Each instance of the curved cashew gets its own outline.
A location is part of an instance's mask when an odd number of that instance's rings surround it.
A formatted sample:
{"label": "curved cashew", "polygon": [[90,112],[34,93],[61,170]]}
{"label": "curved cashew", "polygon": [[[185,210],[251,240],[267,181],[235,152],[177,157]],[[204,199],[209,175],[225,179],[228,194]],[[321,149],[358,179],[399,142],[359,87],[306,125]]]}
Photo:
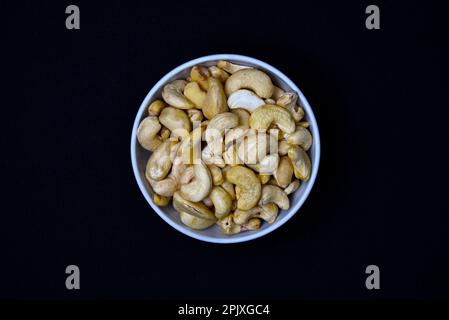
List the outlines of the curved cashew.
{"label": "curved cashew", "polygon": [[199,218],[208,220],[217,221],[215,216],[203,203],[199,202],[192,202],[185,199],[181,196],[179,192],[175,192],[173,196],[173,206],[176,211],[180,212],[184,212]]}
{"label": "curved cashew", "polygon": [[264,98],[269,98],[272,96],[274,88],[273,84],[269,76],[265,73],[259,70],[255,69],[244,69],[236,72],[230,76],[227,80],[225,84],[225,91],[228,96],[234,92],[240,89],[249,89],[255,92],[259,97]]}
{"label": "curved cashew", "polygon": [[244,231],[256,230],[260,228],[261,224],[261,220],[257,218],[253,218],[251,219],[246,223],[242,225],[240,225],[236,224],[233,220],[233,214],[231,214],[219,220],[218,223],[221,229],[225,234],[230,235],[237,234]]}
{"label": "curved cashew", "polygon": [[182,110],[174,108],[169,106],[163,109],[160,114],[159,119],[160,123],[169,129],[175,137],[180,137],[187,136],[191,129],[191,124],[189,118],[186,113]]}
{"label": "curved cashew", "polygon": [[239,122],[238,116],[230,112],[226,112],[215,115],[210,121],[207,127],[205,135],[206,140],[208,145],[213,153],[220,156],[223,152],[223,135],[225,132],[225,130],[233,128],[237,126]]}
{"label": "curved cashew", "polygon": [[235,223],[241,225],[247,222],[251,218],[260,218],[266,221],[271,224],[276,220],[278,213],[278,208],[276,204],[272,203],[269,203],[265,205],[258,206],[252,209],[246,211],[242,210],[236,210],[233,215],[233,219]]}
{"label": "curved cashew", "polygon": [[288,155],[292,162],[294,170],[295,177],[301,180],[305,181],[309,180],[311,171],[311,162],[309,157],[305,151],[301,147],[297,146],[291,146],[288,150]]}
{"label": "curved cashew", "polygon": [[291,194],[297,190],[299,188],[300,184],[300,180],[296,180],[296,179],[290,183],[284,190],[284,191],[287,195]]}
{"label": "curved cashew", "polygon": [[238,201],[237,205],[239,209],[244,210],[248,210],[252,208],[256,205],[260,198],[261,194],[261,184],[259,180],[255,174],[252,170],[242,166],[235,166],[228,170],[226,174],[226,179],[237,186],[236,195]]}
{"label": "curved cashew", "polygon": [[210,220],[215,222],[217,220],[213,213],[201,202],[193,202],[189,201],[182,197],[178,191],[173,194],[173,206],[178,213],[183,212],[201,219]]}
{"label": "curved cashew", "polygon": [[296,93],[292,92],[287,92],[277,99],[277,103],[276,104],[289,110],[295,121],[296,122],[300,121],[303,118],[304,114],[304,110],[299,106],[297,106],[298,95]]}
{"label": "curved cashew", "polygon": [[196,108],[201,108],[205,100],[206,96],[206,92],[202,90],[197,82],[189,82],[185,87],[183,92],[186,97],[191,101],[194,103]]}
{"label": "curved cashew", "polygon": [[183,92],[186,85],[186,81],[183,82],[179,80],[176,80],[171,83],[165,85],[162,91],[162,96],[166,103],[174,107],[181,109],[190,109],[195,107],[195,104],[184,96]]}
{"label": "curved cashew", "polygon": [[151,116],[158,116],[162,110],[164,108],[167,106],[163,101],[159,100],[155,100],[149,105],[148,110],[148,114]]}
{"label": "curved cashew", "polygon": [[240,70],[247,69],[253,69],[253,68],[249,66],[238,65],[227,61],[222,60],[217,63],[218,68],[222,69],[227,72],[232,74]]}
{"label": "curved cashew", "polygon": [[177,144],[174,141],[166,140],[152,153],[147,163],[145,175],[150,179],[158,181],[164,179],[168,174],[172,166],[172,159],[171,155],[172,147]]}
{"label": "curved cashew", "polygon": [[229,78],[229,74],[225,71],[216,66],[211,66],[210,68],[209,66],[209,71],[212,76],[213,77],[219,79],[223,84]]}
{"label": "curved cashew", "polygon": [[173,196],[174,192],[179,188],[179,182],[181,174],[185,169],[185,166],[181,160],[181,158],[176,158],[173,162],[172,170],[168,176],[163,180],[157,181],[150,178],[146,175],[146,177],[153,189],[156,193],[162,196],[169,197]]}
{"label": "curved cashew", "polygon": [[182,173],[179,181],[181,185],[187,184],[191,182],[194,177],[195,177],[194,168],[193,166],[189,166],[185,168],[185,169]]}
{"label": "curved cashew", "polygon": [[270,154],[264,157],[259,163],[254,165],[248,164],[247,165],[252,169],[263,175],[269,175],[274,174],[278,167],[279,161],[279,155],[276,153],[272,154]]}
{"label": "curved cashew", "polygon": [[291,115],[289,111],[282,107],[275,105],[265,105],[255,110],[251,115],[250,120],[250,125],[252,129],[268,129],[271,124],[275,124],[278,128],[286,133],[293,133],[296,127],[294,120]]}
{"label": "curved cashew", "polygon": [[245,129],[249,128],[249,125],[250,113],[244,109],[238,108],[239,109],[235,109],[231,110],[232,113],[238,116],[239,120],[239,127]]}
{"label": "curved cashew", "polygon": [[270,203],[274,203],[280,208],[284,210],[288,210],[290,206],[289,199],[287,195],[284,191],[284,190],[279,187],[272,185],[264,185],[262,189],[262,194],[259,203],[260,205],[264,205]]}
{"label": "curved cashew", "polygon": [[252,132],[246,136],[238,142],[237,149],[237,154],[240,160],[247,164],[257,164],[263,159],[271,152],[277,152],[277,140],[272,136],[265,133]]}
{"label": "curved cashew", "polygon": [[191,80],[197,82],[203,90],[207,91],[208,89],[208,78],[210,77],[210,73],[208,69],[206,67],[202,66],[193,66],[191,70],[190,76]]}
{"label": "curved cashew", "polygon": [[196,230],[202,230],[208,228],[216,223],[214,222],[216,221],[212,220],[199,218],[195,216],[182,211],[180,212],[179,213],[181,222],[188,226],[189,227]]}
{"label": "curved cashew", "polygon": [[181,185],[180,192],[181,196],[185,199],[194,202],[202,201],[209,193],[212,187],[212,180],[210,172],[208,168],[205,163],[201,161],[199,164],[194,164],[194,169],[195,177],[189,184]]}
{"label": "curved cashew", "polygon": [[220,168],[224,168],[226,164],[221,154],[219,155],[213,153],[209,145],[206,145],[202,151],[201,154],[202,160],[208,165],[215,165]]}
{"label": "curved cashew", "polygon": [[295,132],[291,134],[287,134],[286,137],[287,142],[292,145],[298,145],[302,147],[305,151],[309,150],[312,144],[313,140],[312,136],[309,131],[309,130],[301,126],[297,126]]}
{"label": "curved cashew", "polygon": [[215,186],[221,185],[224,181],[224,178],[222,172],[220,168],[212,164],[210,165],[208,165],[208,167],[211,173],[213,184]]}
{"label": "curved cashew", "polygon": [[157,134],[161,128],[161,124],[160,124],[157,116],[148,116],[142,120],[142,121],[139,125],[137,132],[137,138],[141,146],[145,149],[150,151],[154,151],[162,142],[161,138]]}
{"label": "curved cashew", "polygon": [[207,119],[212,119],[216,115],[228,111],[227,99],[224,91],[222,83],[217,79],[209,76],[208,81],[208,87],[209,87],[207,92],[206,97],[202,106],[202,110],[204,115]]}
{"label": "curved cashew", "polygon": [[291,182],[293,174],[293,166],[289,157],[287,156],[283,156],[280,160],[278,168],[276,170],[273,175],[277,182],[279,186],[283,187],[281,188],[286,188]]}
{"label": "curved cashew", "polygon": [[245,89],[241,89],[234,92],[230,94],[227,101],[229,108],[234,109],[241,108],[246,110],[252,112],[266,103],[253,92]]}
{"label": "curved cashew", "polygon": [[232,208],[232,199],[228,192],[220,186],[215,186],[212,190],[209,196],[211,200],[213,203],[215,210],[215,215],[217,218],[221,218],[229,214]]}

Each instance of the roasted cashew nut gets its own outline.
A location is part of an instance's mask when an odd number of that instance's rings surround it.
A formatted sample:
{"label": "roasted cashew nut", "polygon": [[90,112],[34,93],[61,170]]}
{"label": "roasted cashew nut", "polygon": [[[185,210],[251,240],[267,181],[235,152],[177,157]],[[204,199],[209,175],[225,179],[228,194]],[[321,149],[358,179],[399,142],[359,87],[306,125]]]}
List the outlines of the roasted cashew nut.
{"label": "roasted cashew nut", "polygon": [[229,95],[227,102],[230,109],[235,109],[239,108],[247,110],[251,113],[261,106],[265,104],[265,101],[260,98],[253,92],[245,89],[241,89],[236,91]]}
{"label": "roasted cashew nut", "polygon": [[238,65],[227,61],[222,60],[217,63],[217,67],[224,70],[225,71],[232,74],[238,71],[245,69],[253,69],[253,68],[249,66]]}
{"label": "roasted cashew nut", "polygon": [[176,211],[180,212],[184,212],[199,218],[208,220],[217,221],[215,216],[210,210],[210,209],[201,202],[192,202],[185,199],[181,196],[179,192],[175,192],[173,196],[173,206]]}
{"label": "roasted cashew nut", "polygon": [[195,107],[195,104],[186,97],[183,93],[187,82],[173,81],[172,83],[165,85],[162,91],[162,96],[165,102],[170,105],[177,108],[182,109],[190,109]]}
{"label": "roasted cashew nut", "polygon": [[182,173],[185,169],[185,165],[180,158],[176,158],[173,162],[172,170],[168,176],[165,179],[158,181],[151,179],[147,174],[146,177],[155,193],[165,197],[171,197],[179,187],[179,183],[180,177]]}
{"label": "roasted cashew nut", "polygon": [[284,190],[284,192],[288,195],[293,193],[299,188],[300,184],[300,180],[296,180],[296,179],[290,183]]}
{"label": "roasted cashew nut", "polygon": [[228,235],[238,234],[239,233],[245,231],[256,230],[260,228],[261,224],[261,220],[257,218],[253,218],[251,219],[247,222],[241,225],[236,224],[233,220],[233,214],[230,214],[225,217],[219,220],[218,224],[223,232],[224,233]]}
{"label": "roasted cashew nut", "polygon": [[160,114],[159,119],[160,123],[170,130],[175,137],[182,137],[188,135],[191,130],[191,125],[190,120],[186,113],[182,110],[170,106],[163,109]]}
{"label": "roasted cashew nut", "polygon": [[299,106],[297,106],[298,96],[296,93],[292,92],[287,92],[282,95],[282,96],[278,98],[276,104],[289,110],[292,116],[296,122],[298,122],[303,118],[304,114],[304,110]]}
{"label": "roasted cashew nut", "polygon": [[210,149],[216,155],[221,155],[223,152],[223,136],[226,130],[236,127],[239,123],[238,116],[230,112],[224,112],[217,115],[211,119],[206,129],[205,138]]}
{"label": "roasted cashew nut", "polygon": [[217,79],[212,77],[208,77],[208,88],[207,93],[202,106],[202,110],[204,115],[207,119],[211,119],[218,114],[228,111],[227,99],[224,91],[222,83]]}
{"label": "roasted cashew nut", "polygon": [[287,210],[289,209],[290,205],[289,199],[287,195],[284,191],[284,190],[277,186],[271,185],[264,185],[262,189],[262,194],[259,203],[261,205],[265,205],[269,203],[273,203],[277,205],[280,209]]}
{"label": "roasted cashew nut", "polygon": [[232,206],[232,199],[228,192],[220,186],[215,186],[212,190],[209,196],[210,198],[213,203],[215,210],[215,215],[217,218],[221,218],[227,215],[231,212]]}
{"label": "roasted cashew nut", "polygon": [[207,219],[203,219],[185,212],[181,211],[182,212],[179,212],[181,222],[191,228],[197,230],[202,230],[208,228],[216,223],[214,220]]}
{"label": "roasted cashew nut", "polygon": [[240,89],[249,89],[256,93],[259,97],[264,98],[269,98],[273,95],[274,88],[273,84],[269,76],[265,73],[259,70],[255,69],[244,69],[236,72],[230,76],[227,80],[225,85],[225,89],[226,95],[230,96],[234,92]]}
{"label": "roasted cashew nut", "polygon": [[281,188],[286,188],[291,182],[293,174],[293,166],[289,157],[287,156],[283,156],[280,160],[278,168],[276,170],[273,175],[277,182],[279,186],[283,187]]}
{"label": "roasted cashew nut", "polygon": [[230,169],[226,174],[226,179],[237,186],[239,190],[236,190],[236,197],[238,201],[237,205],[238,209],[243,210],[248,210],[254,207],[258,202],[260,198],[261,194],[261,185],[260,181],[252,170],[242,166],[235,166]]}
{"label": "roasted cashew nut", "polygon": [[311,146],[313,141],[312,136],[309,131],[309,130],[301,126],[297,126],[295,132],[291,134],[287,134],[285,138],[286,138],[287,142],[292,145],[298,145],[302,147],[305,151],[309,150]]}
{"label": "roasted cashew nut", "polygon": [[233,219],[235,223],[241,225],[247,223],[250,218],[260,218],[271,224],[276,220],[278,213],[278,208],[276,204],[272,203],[269,203],[265,205],[258,206],[252,209],[246,211],[242,210],[236,210],[233,215]]}
{"label": "roasted cashew nut", "polygon": [[158,117],[154,116],[148,116],[142,120],[142,121],[139,125],[137,132],[137,138],[141,146],[145,149],[150,151],[154,151],[162,142],[161,138],[157,134],[161,128],[161,124],[159,122]]}
{"label": "roasted cashew nut", "polygon": [[198,83],[196,82],[189,82],[185,87],[183,92],[184,94],[188,99],[194,103],[196,108],[201,108],[204,103],[206,96],[206,92],[202,90]]}
{"label": "roasted cashew nut", "polygon": [[301,147],[297,146],[291,146],[288,150],[288,155],[292,162],[294,170],[295,177],[299,179],[304,181],[308,181],[310,177],[311,171],[311,162],[309,157],[305,151]]}
{"label": "roasted cashew nut", "polygon": [[194,164],[194,179],[189,183],[181,186],[180,191],[180,195],[185,199],[194,202],[198,202],[202,200],[207,197],[212,187],[212,178],[209,170],[206,164],[202,160],[199,164]]}
{"label": "roasted cashew nut", "polygon": [[177,143],[173,141],[167,140],[162,143],[151,155],[147,163],[146,168],[146,175],[148,179],[156,180],[157,181],[161,180],[167,176],[170,171],[172,164],[172,159],[171,155],[172,147]]}
{"label": "roasted cashew nut", "polygon": [[281,130],[286,133],[293,133],[296,127],[294,120],[291,115],[289,111],[279,106],[275,105],[265,105],[255,110],[251,115],[250,120],[250,127],[253,129],[267,129],[273,124],[277,126]]}

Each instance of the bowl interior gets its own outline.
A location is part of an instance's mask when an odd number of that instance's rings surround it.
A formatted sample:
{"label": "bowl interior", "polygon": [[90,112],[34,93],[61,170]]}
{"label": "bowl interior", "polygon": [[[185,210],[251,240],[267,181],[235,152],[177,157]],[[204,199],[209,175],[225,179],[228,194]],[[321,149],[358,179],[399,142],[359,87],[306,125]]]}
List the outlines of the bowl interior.
{"label": "bowl interior", "polygon": [[[254,239],[270,232],[284,223],[297,212],[307,196],[314,182],[317,173],[319,162],[319,151],[320,145],[317,124],[311,108],[307,101],[299,89],[284,75],[279,71],[268,65],[260,61],[247,57],[235,55],[216,55],[198,59],[185,63],[162,78],[150,92],[145,99],[140,108],[134,125],[131,149],[131,153],[135,175],[140,188],[152,208],[168,223],[178,230],[197,239],[211,242],[226,243],[239,242]],[[172,205],[161,208],[155,205],[152,201],[151,195],[153,194],[151,187],[145,178],[145,169],[147,161],[151,153],[141,147],[135,138],[137,127],[140,122],[146,115],[147,106],[155,99],[162,99],[161,92],[164,85],[172,80],[181,79],[185,79],[189,76],[190,68],[198,63],[207,66],[215,65],[220,59],[243,65],[253,66],[267,73],[271,78],[274,84],[286,91],[294,91],[298,93],[301,104],[305,110],[305,119],[310,122],[310,128],[314,141],[312,146],[308,153],[312,162],[312,171],[311,178],[307,183],[302,183],[300,187],[294,194],[289,196],[291,205],[289,210],[281,210],[277,219],[273,224],[263,223],[261,229],[254,231],[245,232],[231,236],[225,235],[219,230],[218,226],[214,226],[205,230],[194,230],[187,227],[181,222],[178,213],[173,209]]]}

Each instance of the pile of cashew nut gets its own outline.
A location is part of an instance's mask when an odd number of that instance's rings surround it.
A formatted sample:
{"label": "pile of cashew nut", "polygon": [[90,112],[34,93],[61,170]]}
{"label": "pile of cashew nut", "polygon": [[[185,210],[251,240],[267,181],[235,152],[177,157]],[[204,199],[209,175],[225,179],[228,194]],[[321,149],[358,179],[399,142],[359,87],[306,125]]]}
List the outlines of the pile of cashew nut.
{"label": "pile of cashew nut", "polygon": [[167,206],[171,201],[181,220],[188,227],[199,230],[218,224],[224,233],[229,235],[260,228],[263,220],[270,224],[276,220],[279,209],[286,210],[290,207],[289,196],[299,188],[301,181],[307,181],[311,173],[311,162],[307,152],[312,144],[312,136],[308,129],[309,123],[303,120],[305,110],[299,105],[297,93],[284,91],[273,84],[271,78],[261,70],[220,60],[215,67],[194,66],[186,80],[176,80],[164,86],[162,93],[163,100],[155,100],[148,106],[148,114],[139,125],[137,133],[138,141],[143,148],[152,152],[146,165],[145,176],[151,186],[153,201],[157,206]]}

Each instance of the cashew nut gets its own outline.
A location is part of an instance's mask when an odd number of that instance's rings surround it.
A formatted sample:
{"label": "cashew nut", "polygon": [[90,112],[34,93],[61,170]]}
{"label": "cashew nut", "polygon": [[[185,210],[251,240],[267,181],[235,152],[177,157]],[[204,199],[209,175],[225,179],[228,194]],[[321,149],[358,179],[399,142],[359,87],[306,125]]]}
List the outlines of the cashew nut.
{"label": "cashew nut", "polygon": [[287,156],[283,156],[280,160],[278,168],[276,170],[273,175],[277,182],[280,187],[285,188],[290,184],[293,174],[293,167],[290,158]]}
{"label": "cashew nut", "polygon": [[175,192],[173,196],[173,206],[176,211],[180,212],[184,212],[199,218],[202,219],[211,220],[215,222],[217,220],[214,214],[201,202],[192,202],[185,199],[181,196],[179,192]]}
{"label": "cashew nut", "polygon": [[208,167],[211,173],[213,184],[213,185],[217,186],[222,184],[224,182],[224,178],[222,172],[220,168],[212,164],[210,165],[208,165]]}
{"label": "cashew nut", "polygon": [[299,188],[300,184],[300,180],[295,179],[295,180],[290,183],[284,190],[284,191],[287,195],[291,194],[297,190]]}
{"label": "cashew nut", "polygon": [[263,159],[271,152],[277,152],[277,140],[273,136],[262,133],[257,133],[252,132],[239,141],[237,148],[237,154],[240,160],[241,160],[246,164],[257,164]]}
{"label": "cashew nut", "polygon": [[252,208],[256,205],[260,198],[261,194],[261,184],[259,180],[255,174],[252,170],[242,166],[235,166],[230,169],[226,174],[226,179],[237,186],[239,190],[236,190],[236,197],[238,201],[238,209],[244,210],[248,210]]}
{"label": "cashew nut", "polygon": [[194,164],[194,172],[195,176],[193,180],[189,183],[181,186],[180,191],[180,195],[187,200],[194,202],[202,201],[209,193],[212,187],[212,180],[210,172],[208,168],[202,160],[199,164]]}
{"label": "cashew nut", "polygon": [[182,137],[187,135],[191,130],[191,125],[190,120],[186,113],[182,110],[174,108],[169,106],[163,109],[160,114],[159,119],[160,123],[169,129],[175,137]]}
{"label": "cashew nut", "polygon": [[215,186],[212,190],[209,196],[211,200],[213,203],[215,210],[215,215],[217,218],[221,218],[229,214],[232,208],[232,199],[228,192],[220,186]]}
{"label": "cashew nut", "polygon": [[179,188],[179,182],[181,174],[185,169],[185,165],[181,160],[181,158],[176,158],[173,162],[172,170],[169,175],[165,179],[158,181],[151,179],[147,174],[146,177],[153,189],[156,193],[162,196],[169,197],[173,196],[174,192]]}
{"label": "cashew nut", "polygon": [[255,208],[246,211],[244,210],[236,210],[233,215],[233,221],[237,224],[241,225],[247,222],[251,218],[260,218],[271,224],[276,220],[278,213],[278,208],[276,204],[272,203],[268,203],[268,204],[255,207]]}
{"label": "cashew nut", "polygon": [[227,101],[229,108],[234,109],[241,108],[246,110],[252,112],[266,103],[253,92],[245,89],[241,89],[234,92],[230,94]]}
{"label": "cashew nut", "polygon": [[230,112],[225,112],[215,115],[210,121],[207,127],[205,135],[206,140],[208,145],[213,153],[217,155],[221,155],[223,151],[223,135],[226,129],[230,129],[236,127],[239,122],[238,116]]}
{"label": "cashew nut", "polygon": [[191,180],[195,177],[194,168],[194,167],[190,165],[191,166],[187,166],[180,176],[180,180],[179,181],[181,185],[187,184],[191,182]]}
{"label": "cashew nut", "polygon": [[161,138],[157,134],[161,128],[161,124],[156,116],[148,116],[142,120],[142,121],[139,125],[137,132],[137,138],[141,146],[145,149],[150,151],[154,151],[162,142]]}
{"label": "cashew nut", "polygon": [[286,133],[293,133],[296,127],[294,120],[291,115],[289,111],[279,106],[275,105],[265,105],[255,110],[251,115],[250,120],[250,125],[252,129],[267,129],[273,124]]}
{"label": "cashew nut", "polygon": [[247,69],[254,69],[252,68],[253,67],[234,64],[230,62],[221,60],[217,64],[218,68],[222,69],[227,72],[232,74],[240,70]]}
{"label": "cashew nut", "polygon": [[181,222],[188,226],[189,227],[196,230],[202,230],[208,228],[216,223],[215,222],[214,220],[198,218],[197,216],[192,215],[182,211],[180,212],[179,213]]}
{"label": "cashew nut", "polygon": [[277,186],[271,185],[264,185],[262,189],[262,194],[259,203],[260,205],[264,205],[270,203],[274,203],[280,208],[284,210],[288,210],[290,206],[289,199],[287,195],[284,191],[284,190]]}
{"label": "cashew nut", "polygon": [[301,126],[297,126],[295,132],[291,134],[287,134],[286,137],[287,142],[292,145],[298,145],[302,147],[305,151],[309,150],[312,144],[312,136],[309,131],[309,130]]}
{"label": "cashew nut", "polygon": [[221,168],[222,168],[226,165],[221,154],[216,154],[211,150],[210,145],[206,145],[203,149],[201,153],[202,160],[208,165],[215,165]]}
{"label": "cashew nut", "polygon": [[181,109],[190,109],[195,107],[195,104],[186,97],[183,93],[184,89],[186,85],[186,81],[182,82],[178,81],[173,81],[172,83],[165,85],[162,91],[162,96],[166,103],[174,107]]}
{"label": "cashew nut", "polygon": [[265,73],[259,70],[255,69],[244,69],[236,72],[231,75],[227,80],[225,84],[225,91],[228,96],[234,92],[240,89],[249,89],[256,93],[259,97],[264,98],[269,98],[272,96],[274,88],[273,84],[269,76]]}
{"label": "cashew nut", "polygon": [[278,167],[279,161],[279,155],[276,153],[272,154],[270,154],[264,157],[259,163],[254,165],[250,164],[247,164],[250,168],[256,171],[260,174],[269,175],[274,174],[274,173]]}
{"label": "cashew nut", "polygon": [[211,66],[210,68],[209,66],[209,71],[212,76],[213,77],[219,79],[224,84],[229,77],[229,75],[227,72],[220,68],[216,66]]}
{"label": "cashew nut", "polygon": [[191,70],[190,76],[192,81],[194,81],[198,83],[203,90],[207,91],[208,89],[208,78],[210,77],[210,73],[208,69],[206,67],[202,66],[193,66]]}
{"label": "cashew nut", "polygon": [[155,100],[149,105],[148,110],[148,114],[151,116],[158,116],[162,110],[164,108],[167,106],[163,101],[159,100]]}
{"label": "cashew nut", "polygon": [[287,142],[286,140],[280,140],[278,146],[278,154],[282,156],[287,155],[288,149],[290,146]]}
{"label": "cashew nut", "polygon": [[148,179],[156,180],[157,181],[161,180],[167,176],[172,166],[171,149],[176,143],[172,141],[168,140],[162,143],[151,155],[147,163],[146,167],[146,171],[145,173]]}
{"label": "cashew nut", "polygon": [[204,103],[206,96],[206,92],[202,90],[197,82],[189,82],[185,87],[183,92],[186,97],[195,104],[195,107],[200,108]]}
{"label": "cashew nut", "polygon": [[154,194],[153,197],[153,202],[157,205],[163,207],[168,205],[171,199],[171,197],[168,197],[162,196],[158,194]]}
{"label": "cashew nut", "polygon": [[291,146],[288,150],[288,155],[292,162],[294,170],[295,177],[301,180],[306,181],[310,178],[311,170],[311,162],[309,157],[305,151],[301,147],[297,146]]}
{"label": "cashew nut", "polygon": [[277,99],[277,103],[276,104],[289,110],[291,114],[296,122],[300,121],[303,118],[304,114],[304,110],[299,106],[297,106],[298,95],[296,93],[292,92],[287,92]]}
{"label": "cashew nut", "polygon": [[219,220],[218,223],[221,229],[225,234],[230,235],[237,234],[244,231],[256,230],[260,228],[261,224],[261,220],[257,218],[253,218],[251,219],[247,222],[241,225],[236,224],[233,220],[233,214],[231,214]]}
{"label": "cashew nut", "polygon": [[202,108],[204,116],[208,119],[212,119],[216,115],[228,111],[227,99],[224,91],[222,83],[217,79],[209,76],[208,81],[208,90]]}

